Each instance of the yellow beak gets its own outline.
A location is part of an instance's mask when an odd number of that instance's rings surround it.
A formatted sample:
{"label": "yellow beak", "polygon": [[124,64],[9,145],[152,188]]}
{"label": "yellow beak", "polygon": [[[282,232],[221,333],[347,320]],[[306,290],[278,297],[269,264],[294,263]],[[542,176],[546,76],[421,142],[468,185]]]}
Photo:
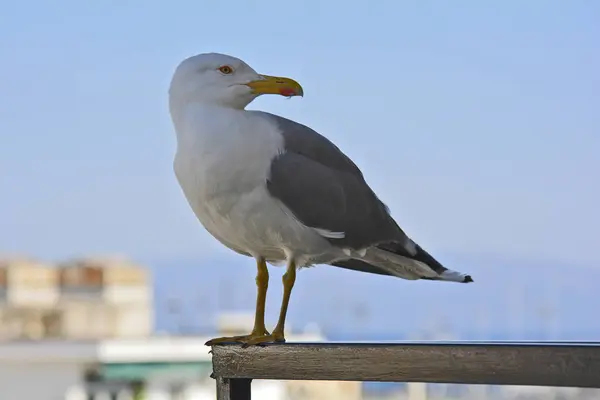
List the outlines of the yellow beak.
{"label": "yellow beak", "polygon": [[283,77],[277,77],[265,75],[261,75],[261,79],[256,80],[245,84],[250,87],[255,94],[277,94],[288,97],[295,96],[303,96],[303,90],[300,84],[292,79]]}

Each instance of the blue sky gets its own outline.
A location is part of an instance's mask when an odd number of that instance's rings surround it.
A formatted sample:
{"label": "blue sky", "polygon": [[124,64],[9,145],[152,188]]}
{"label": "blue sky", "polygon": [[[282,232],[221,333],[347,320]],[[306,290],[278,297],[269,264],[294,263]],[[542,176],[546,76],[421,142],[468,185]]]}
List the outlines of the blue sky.
{"label": "blue sky", "polygon": [[3,2],[0,14],[0,252],[23,252],[46,258],[60,258],[83,253],[121,253],[144,259],[229,254],[203,230],[186,204],[172,171],[175,138],[167,110],[167,87],[174,68],[184,57],[201,52],[216,51],[238,56],[263,73],[294,77],[304,86],[304,99],[262,98],[250,105],[301,121],[331,138],[361,166],[369,182],[391,208],[394,216],[414,238],[433,253],[482,254],[600,266],[600,156],[600,48],[600,4],[590,1],[464,2],[358,2],[202,1],[145,1],[99,2],[26,0]]}

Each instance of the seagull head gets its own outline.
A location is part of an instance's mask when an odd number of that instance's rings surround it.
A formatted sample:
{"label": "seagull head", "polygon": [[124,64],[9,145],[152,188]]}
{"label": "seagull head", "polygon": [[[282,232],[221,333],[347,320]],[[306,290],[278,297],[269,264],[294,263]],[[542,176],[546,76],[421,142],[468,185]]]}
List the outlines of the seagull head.
{"label": "seagull head", "polygon": [[257,97],[264,94],[274,94],[289,97],[303,95],[303,90],[299,83],[289,78],[279,77],[260,74],[240,59],[219,53],[206,53],[190,57],[181,62],[176,69],[170,84],[169,94],[171,101],[175,101],[179,104],[192,102],[240,109],[244,108]]}

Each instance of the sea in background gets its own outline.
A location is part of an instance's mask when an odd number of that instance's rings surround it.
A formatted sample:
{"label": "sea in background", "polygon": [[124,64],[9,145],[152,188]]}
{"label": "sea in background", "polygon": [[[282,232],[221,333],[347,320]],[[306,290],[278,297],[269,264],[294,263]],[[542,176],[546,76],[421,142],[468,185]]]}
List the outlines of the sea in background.
{"label": "sea in background", "polygon": [[[600,296],[597,288],[600,281],[600,268],[556,262],[521,260],[509,260],[491,256],[466,257],[446,255],[446,263],[461,271],[471,273],[476,283],[468,285],[425,281],[417,282],[344,270],[328,266],[320,266],[300,271],[292,295],[288,323],[296,331],[318,327],[328,340],[339,341],[453,340],[584,341],[600,340],[600,318],[594,317],[600,307]],[[152,268],[155,279],[156,331],[184,334],[200,333],[210,334],[215,332],[215,316],[224,312],[253,312],[255,301],[254,264],[251,259],[237,256],[223,258],[151,261],[145,262]],[[267,324],[275,324],[281,295],[280,275],[283,269],[271,268],[271,280],[267,301]],[[373,394],[398,390],[403,384],[387,383],[365,383],[365,390]]]}
{"label": "sea in background", "polygon": [[[361,273],[328,266],[318,266],[299,271],[291,299],[287,322],[296,330],[315,324],[325,333],[348,340],[398,339],[404,337],[424,337],[432,333],[464,339],[551,340],[600,339],[600,318],[594,318],[600,305],[598,290],[600,270],[597,266],[574,265],[554,261],[508,260],[492,256],[453,256],[447,254],[440,256],[444,263],[458,270],[472,274],[475,282],[471,284],[404,280],[392,277]],[[246,257],[228,255],[209,259],[157,260],[140,260],[151,268],[154,276],[156,325],[159,331],[209,331],[213,329],[216,314],[229,311],[254,311],[256,293],[254,261]],[[282,268],[272,267],[267,303],[267,322],[276,322],[282,291],[281,279]]]}

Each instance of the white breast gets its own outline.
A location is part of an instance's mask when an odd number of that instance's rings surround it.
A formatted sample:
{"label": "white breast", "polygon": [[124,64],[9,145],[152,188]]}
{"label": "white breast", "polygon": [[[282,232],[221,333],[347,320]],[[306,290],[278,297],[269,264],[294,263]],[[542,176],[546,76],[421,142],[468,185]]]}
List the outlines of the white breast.
{"label": "white breast", "polygon": [[188,107],[184,118],[185,122],[178,133],[178,144],[175,162],[175,170],[179,179],[183,180],[186,186],[192,185],[196,196],[205,200],[210,200],[215,197],[250,191],[266,181],[269,173],[271,161],[283,149],[283,137],[274,130],[270,122],[245,111],[218,107],[210,107],[193,104]]}
{"label": "white breast", "polygon": [[178,144],[174,167],[177,178],[192,209],[200,221],[209,232],[227,246],[241,253],[251,254],[255,251],[252,247],[264,247],[264,243],[254,243],[258,240],[265,241],[264,233],[251,231],[260,221],[248,219],[264,213],[259,208],[274,207],[268,201],[265,185],[269,173],[271,161],[281,150],[284,140],[273,128],[268,121],[241,110],[191,105],[186,111],[183,122],[178,128]]}

